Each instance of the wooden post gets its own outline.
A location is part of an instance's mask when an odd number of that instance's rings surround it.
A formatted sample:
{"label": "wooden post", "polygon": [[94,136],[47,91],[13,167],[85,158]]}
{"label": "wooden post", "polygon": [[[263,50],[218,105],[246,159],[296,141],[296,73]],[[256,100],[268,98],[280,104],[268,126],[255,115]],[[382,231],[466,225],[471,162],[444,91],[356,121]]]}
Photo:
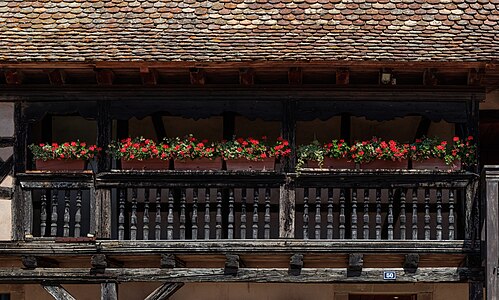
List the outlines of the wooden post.
{"label": "wooden post", "polygon": [[289,141],[289,145],[291,148],[291,153],[288,159],[284,159],[282,168],[284,172],[294,172],[296,163],[296,114],[296,101],[292,100],[284,100],[283,105],[282,134],[283,138]]}
{"label": "wooden post", "polygon": [[58,284],[42,284],[43,288],[56,300],[76,300],[76,299],[60,285]]}
{"label": "wooden post", "polygon": [[[23,106],[23,102],[17,101],[14,106],[14,126],[15,130],[13,155],[14,161],[14,175],[25,172],[26,168],[27,158],[26,154],[27,152],[27,121],[25,117]],[[30,221],[31,216],[26,220],[26,214],[31,212],[32,202],[27,205],[25,197],[27,195],[21,188],[18,181],[16,179],[15,182],[14,197],[12,201],[12,236],[13,240],[20,240],[24,239],[26,227],[25,227]]]}
{"label": "wooden post", "polygon": [[118,300],[117,285],[116,283],[112,282],[101,283],[101,300]]}
{"label": "wooden post", "polygon": [[109,239],[111,238],[112,223],[111,220],[112,211],[111,198],[111,189],[95,189],[95,216],[94,219],[95,225],[96,238]]}
{"label": "wooden post", "polygon": [[295,234],[295,211],[296,195],[295,188],[291,181],[291,178],[287,177],[285,184],[281,185],[280,190],[279,213],[279,238],[285,238],[290,239],[294,238]]}
{"label": "wooden post", "polygon": [[[495,300],[499,299],[498,276],[499,243],[499,234],[497,221],[499,216],[499,206],[498,202],[499,198],[499,178],[497,173],[492,170],[485,167],[485,200],[485,231],[486,249],[485,253],[486,259],[486,268],[485,272],[486,280],[486,300]],[[474,290],[470,282],[470,295],[473,289]],[[492,172],[496,173],[493,176]]]}

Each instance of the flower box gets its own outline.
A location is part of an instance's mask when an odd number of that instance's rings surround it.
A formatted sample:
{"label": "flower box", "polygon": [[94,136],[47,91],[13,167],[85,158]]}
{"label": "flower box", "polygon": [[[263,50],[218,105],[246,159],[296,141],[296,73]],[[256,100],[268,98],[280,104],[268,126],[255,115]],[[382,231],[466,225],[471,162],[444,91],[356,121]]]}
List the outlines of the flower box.
{"label": "flower box", "polygon": [[207,158],[200,158],[198,159],[190,160],[192,159],[181,160],[175,160],[174,163],[174,169],[177,170],[221,170],[222,168],[222,162],[221,158],[215,158],[211,159]]}
{"label": "flower box", "polygon": [[457,160],[455,161],[451,164],[446,164],[444,160],[443,159],[435,158],[430,158],[421,161],[413,160],[412,163],[412,169],[421,170],[436,170],[453,171],[460,170],[461,168],[461,161]]}
{"label": "flower box", "polygon": [[164,160],[157,158],[153,158],[141,160],[134,159],[130,160],[127,160],[122,158],[121,161],[121,168],[124,170],[165,170],[169,169],[169,162],[168,160]]}
{"label": "flower box", "polygon": [[361,163],[360,166],[361,169],[381,169],[379,170],[386,169],[391,170],[398,169],[403,170],[408,169],[408,160],[406,159],[398,160],[392,161],[394,160],[387,160],[377,159],[368,163]]}
{"label": "flower box", "polygon": [[355,169],[355,162],[351,161],[349,161],[345,158],[341,158],[337,159],[335,158],[325,157],[323,162],[322,164],[322,168],[320,167],[318,162],[316,161],[309,161],[307,162],[307,166],[308,168],[321,169]]}
{"label": "flower box", "polygon": [[78,159],[60,160],[46,160],[36,159],[35,164],[36,170],[47,171],[57,171],[61,172],[70,171],[81,171],[85,170],[86,165],[86,161]]}
{"label": "flower box", "polygon": [[263,171],[273,171],[275,168],[275,158],[267,158],[260,160],[255,161],[242,158],[239,159],[232,159],[226,160],[226,169],[230,171],[242,170]]}

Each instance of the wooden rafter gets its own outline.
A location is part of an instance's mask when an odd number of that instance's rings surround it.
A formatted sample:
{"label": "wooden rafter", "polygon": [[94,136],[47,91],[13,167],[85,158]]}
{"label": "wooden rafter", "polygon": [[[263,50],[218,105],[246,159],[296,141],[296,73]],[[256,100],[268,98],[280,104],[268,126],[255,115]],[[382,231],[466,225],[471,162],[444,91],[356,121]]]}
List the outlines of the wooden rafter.
{"label": "wooden rafter", "polygon": [[48,69],[46,70],[45,71],[49,78],[50,83],[53,85],[61,85],[65,84],[66,80],[66,74],[64,70],[62,69]]}
{"label": "wooden rafter", "polygon": [[254,84],[254,69],[250,68],[243,68],[239,70],[239,76],[240,84],[244,86],[249,86]]}
{"label": "wooden rafter", "polygon": [[206,81],[205,76],[205,72],[201,69],[195,68],[191,68],[190,71],[190,81],[192,85],[204,85]]}
{"label": "wooden rafter", "polygon": [[350,80],[350,78],[349,69],[345,68],[340,68],[336,70],[336,84],[339,85],[348,85]]}
{"label": "wooden rafter", "polygon": [[22,83],[23,79],[23,73],[18,69],[6,69],[8,70],[4,70],[4,74],[6,83],[9,85],[19,85]]}
{"label": "wooden rafter", "polygon": [[142,79],[142,83],[145,85],[156,85],[157,83],[157,72],[154,70],[150,69],[147,67],[141,67],[140,70],[140,74]]}

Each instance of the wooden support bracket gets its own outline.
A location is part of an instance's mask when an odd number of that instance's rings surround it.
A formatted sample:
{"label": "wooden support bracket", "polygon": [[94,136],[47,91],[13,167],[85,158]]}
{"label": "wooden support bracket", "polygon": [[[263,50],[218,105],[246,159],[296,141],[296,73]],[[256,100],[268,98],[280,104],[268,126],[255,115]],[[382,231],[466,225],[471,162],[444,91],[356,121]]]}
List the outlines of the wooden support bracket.
{"label": "wooden support bracket", "polygon": [[243,68],[239,70],[239,74],[240,84],[246,86],[253,85],[254,83],[254,70],[250,68]]}
{"label": "wooden support bracket", "polygon": [[141,67],[140,70],[140,74],[142,79],[142,83],[145,85],[156,85],[157,83],[157,73],[155,70],[151,70],[147,67]]}
{"label": "wooden support bracket", "polygon": [[347,277],[359,277],[361,274],[363,266],[363,254],[357,253],[353,253],[349,254],[349,260],[347,272]]}
{"label": "wooden support bracket", "polygon": [[336,84],[339,85],[348,85],[349,83],[349,69],[345,68],[341,68],[336,70]]}
{"label": "wooden support bracket", "polygon": [[24,269],[34,269],[38,267],[45,268],[50,268],[59,267],[59,262],[53,259],[46,257],[38,257],[30,255],[26,255],[28,256],[22,256],[21,258]]}
{"label": "wooden support bracket", "polygon": [[295,254],[291,256],[290,261],[290,265],[288,270],[288,274],[293,276],[297,276],[301,274],[301,271],[303,267],[303,255],[301,254]]}
{"label": "wooden support bracket", "polygon": [[419,265],[419,261],[420,259],[419,254],[413,253],[409,253],[411,254],[407,254],[405,257],[404,265],[403,266],[406,273],[416,273],[417,270]]}
{"label": "wooden support bracket", "polygon": [[161,286],[156,289],[143,300],[164,300],[168,299],[185,284],[183,283],[171,283],[167,282]]}
{"label": "wooden support bracket", "polygon": [[438,83],[437,73],[436,69],[428,68],[429,69],[425,69],[423,73],[423,85],[432,86],[436,86]]}
{"label": "wooden support bracket", "polygon": [[297,85],[302,84],[302,69],[298,67],[293,67],[295,68],[290,68],[288,71],[288,78],[289,84],[293,85]]}
{"label": "wooden support bracket", "polygon": [[185,262],[179,259],[173,254],[162,254],[161,256],[160,267],[164,269],[170,269],[178,267],[184,267],[186,266]]}
{"label": "wooden support bracket", "polygon": [[58,284],[42,284],[42,287],[56,300],[77,300],[73,296],[60,285]]}
{"label": "wooden support bracket", "polygon": [[237,275],[238,270],[240,265],[240,259],[238,255],[230,254],[226,254],[226,258],[224,272],[225,275],[233,275],[233,276]]}
{"label": "wooden support bracket", "polygon": [[100,85],[112,85],[114,80],[114,72],[110,69],[100,69],[95,71],[96,75],[97,84]]}
{"label": "wooden support bracket", "polygon": [[192,68],[190,70],[190,81],[192,85],[204,85],[205,83],[205,74],[203,70],[202,69]]}
{"label": "wooden support bracket", "polygon": [[106,255],[102,254],[96,254],[91,257],[91,273],[95,274],[100,273],[104,273],[105,269],[108,267],[108,263]]}
{"label": "wooden support bracket", "polygon": [[485,70],[483,69],[470,69],[468,73],[468,79],[467,81],[468,85],[474,86],[478,86],[481,85],[483,80],[485,76]]}
{"label": "wooden support bracket", "polygon": [[22,83],[23,79],[23,75],[21,71],[16,69],[8,69],[4,71],[4,72],[6,83],[10,85],[18,85]]}
{"label": "wooden support bracket", "polygon": [[48,76],[50,84],[55,85],[64,85],[66,81],[66,75],[64,71],[65,70],[57,69],[46,69],[45,72]]}

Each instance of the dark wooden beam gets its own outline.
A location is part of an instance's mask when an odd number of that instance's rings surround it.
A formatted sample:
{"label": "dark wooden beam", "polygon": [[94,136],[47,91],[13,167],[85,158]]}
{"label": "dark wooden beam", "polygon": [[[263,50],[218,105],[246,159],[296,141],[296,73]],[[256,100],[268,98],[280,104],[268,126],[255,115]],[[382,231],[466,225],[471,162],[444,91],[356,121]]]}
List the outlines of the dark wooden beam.
{"label": "dark wooden beam", "polygon": [[101,300],[118,300],[118,288],[116,283],[114,282],[104,282],[106,283],[101,283]]}
{"label": "dark wooden beam", "polygon": [[110,102],[101,100],[97,104],[98,115],[97,124],[97,145],[103,149],[103,151],[101,151],[100,158],[98,161],[98,172],[107,171],[111,169],[110,157],[106,151],[111,141],[112,133],[112,119],[110,113]]}
{"label": "dark wooden beam", "polygon": [[95,70],[96,80],[98,85],[109,86],[113,84],[114,78],[114,74],[113,70],[109,69],[97,69]]}
{"label": "dark wooden beam", "polygon": [[27,137],[28,133],[27,131],[28,123],[24,111],[24,103],[20,102],[16,102],[14,106],[14,165],[14,170],[15,174],[24,172],[26,170],[27,160]]}
{"label": "dark wooden beam", "polygon": [[20,70],[16,69],[5,69],[4,72],[5,80],[8,85],[18,85],[22,84],[24,78],[23,74]]}
{"label": "dark wooden beam", "polygon": [[345,68],[340,68],[336,70],[336,84],[339,85],[348,85],[349,83],[349,69]]}
{"label": "dark wooden beam", "polygon": [[422,116],[417,128],[414,140],[423,138],[423,137],[428,135],[429,129],[431,125],[431,121],[429,118]]}
{"label": "dark wooden beam", "polygon": [[49,80],[50,84],[55,85],[62,85],[66,83],[66,74],[63,69],[46,69],[45,72],[47,73]]}
{"label": "dark wooden beam", "polygon": [[224,272],[225,275],[233,275],[233,276],[237,275],[239,268],[240,262],[240,258],[238,255],[230,254],[226,254],[226,258]]}
{"label": "dark wooden beam", "polygon": [[173,254],[163,254],[161,255],[160,266],[162,268],[169,268],[184,267],[186,266],[185,262],[181,260]]}
{"label": "dark wooden beam", "polygon": [[140,70],[140,74],[142,79],[142,83],[145,85],[156,85],[157,83],[157,72],[154,70],[152,70],[147,67],[141,67]]}
{"label": "dark wooden beam", "polygon": [[428,68],[423,71],[423,85],[431,86],[435,86],[438,85],[437,70],[433,68]]}
{"label": "dark wooden beam", "polygon": [[45,283],[41,286],[56,300],[77,300],[72,295],[59,284],[49,283],[45,284]]}
{"label": "dark wooden beam", "polygon": [[239,70],[239,74],[240,84],[244,86],[249,86],[254,84],[254,73],[255,75],[254,69],[250,68],[243,68]]}
{"label": "dark wooden beam", "polygon": [[499,216],[499,206],[498,202],[499,196],[499,176],[493,173],[497,172],[495,168],[490,168],[486,166],[483,173],[485,176],[485,200],[483,212],[484,212],[485,230],[485,277],[487,300],[496,300],[499,293],[499,227],[497,223]]}
{"label": "dark wooden beam", "polygon": [[162,114],[160,113],[154,113],[151,117],[153,124],[153,125],[157,139],[157,141],[160,141],[167,137],[167,133],[165,127],[162,117]]}
{"label": "dark wooden beam", "polygon": [[0,137],[0,148],[5,147],[12,147],[14,144],[14,138],[12,137]]}
{"label": "dark wooden beam", "polygon": [[48,257],[45,257],[28,255],[26,256],[22,256],[21,259],[24,268],[29,269],[34,269],[39,267],[42,268],[54,268],[59,267],[59,262],[55,260]]}
{"label": "dark wooden beam", "polygon": [[184,284],[185,283],[171,283],[167,282],[156,289],[143,300],[164,300],[168,299],[180,289]]}
{"label": "dark wooden beam", "polygon": [[362,271],[363,267],[363,254],[357,253],[353,253],[349,254],[349,259],[347,271],[347,276],[350,277],[357,277],[361,276]]}
{"label": "dark wooden beam", "polygon": [[293,85],[297,85],[302,84],[303,75],[302,73],[302,69],[298,67],[293,67],[288,70],[288,78],[289,84]]}
{"label": "dark wooden beam", "polygon": [[340,138],[344,140],[348,143],[350,143],[351,135],[351,117],[349,114],[343,113],[341,116]]}
{"label": "dark wooden beam", "polygon": [[414,273],[417,271],[419,264],[420,257],[419,254],[415,253],[410,253],[412,254],[407,254],[405,255],[404,266],[404,270],[409,273]]}
{"label": "dark wooden beam", "polygon": [[4,162],[0,162],[0,183],[10,174],[13,168],[13,155],[12,155]]}
{"label": "dark wooden beam", "polygon": [[301,274],[301,271],[303,267],[303,255],[301,254],[295,254],[291,256],[290,261],[290,265],[288,270],[288,274],[293,276],[297,276]]}
{"label": "dark wooden beam", "polygon": [[190,71],[190,81],[192,85],[204,85],[206,80],[205,79],[205,74],[203,70],[201,69],[195,68],[191,68]]}
{"label": "dark wooden beam", "polygon": [[474,69],[470,69],[468,73],[468,81],[467,79],[468,85],[476,86],[478,86],[482,85],[483,80],[485,77],[485,70],[483,69],[478,69],[472,68]]}

